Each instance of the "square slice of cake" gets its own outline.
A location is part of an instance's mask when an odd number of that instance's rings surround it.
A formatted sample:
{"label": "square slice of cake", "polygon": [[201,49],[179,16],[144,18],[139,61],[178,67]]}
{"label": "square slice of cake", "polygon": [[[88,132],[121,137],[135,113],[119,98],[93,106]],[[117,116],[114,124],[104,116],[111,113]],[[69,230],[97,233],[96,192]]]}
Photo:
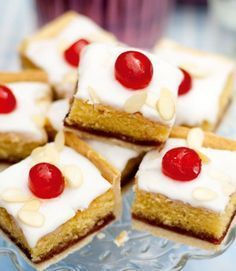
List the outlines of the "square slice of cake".
{"label": "square slice of cake", "polygon": [[0,154],[0,161],[5,161],[14,162],[24,158],[29,155],[34,148],[44,144],[47,140],[47,135],[44,129],[45,116],[48,107],[51,101],[51,90],[47,81],[47,77],[45,73],[40,71],[33,71],[28,71],[13,73],[0,73]]}
{"label": "square slice of cake", "polygon": [[23,41],[20,48],[20,54],[23,68],[31,68],[42,69],[48,74],[49,80],[53,87],[56,97],[63,98],[72,96],[75,89],[77,78],[76,70],[80,59],[80,52],[84,46],[90,43],[99,41],[110,42],[116,42],[115,37],[101,28],[89,18],[74,12],[70,11],[59,17],[45,26],[36,33]]}
{"label": "square slice of cake", "polygon": [[[83,138],[80,143],[81,148],[86,150],[90,149],[90,152],[83,153],[90,159],[92,158],[95,165],[97,160],[100,164],[103,158],[105,164],[108,162],[114,169],[117,173],[121,175],[121,185],[125,184],[133,178],[137,170],[142,158],[145,153],[125,147],[114,144],[110,142],[100,141],[95,139]],[[50,138],[52,139],[55,137],[56,133],[64,129],[63,121],[69,109],[69,99],[62,99],[56,101],[52,103],[49,109],[47,114],[46,125],[46,129]],[[67,135],[72,139],[79,140],[77,135],[72,132],[67,132]]]}
{"label": "square slice of cake", "polygon": [[192,127],[198,126],[205,130],[210,131],[215,130],[223,117],[226,110],[232,98],[233,83],[235,67],[235,63],[230,59],[214,54],[185,47],[173,41],[164,39],[158,43],[154,49],[154,53],[158,56],[181,68],[184,76],[182,83],[180,85],[178,93],[178,103],[176,117],[176,125]]}
{"label": "square slice of cake", "polygon": [[89,160],[78,152],[78,142],[74,141],[69,144],[73,147],[64,146],[64,142],[63,133],[59,133],[55,141],[42,147],[35,149],[30,156],[18,163],[6,169],[0,173],[0,227],[5,234],[17,245],[18,245],[37,268],[43,268],[67,255],[67,254],[84,245],[90,241],[94,233],[115,219],[120,214],[120,201],[119,176],[110,168],[97,167]]}
{"label": "square slice of cake", "polygon": [[179,241],[189,243],[187,236],[193,237],[193,240],[199,239],[210,243],[214,246],[221,243],[227,233],[236,211],[236,171],[235,167],[236,155],[236,141],[227,139],[208,133],[204,134],[200,128],[186,129],[177,128],[174,132],[176,137],[168,140],[164,148],[159,152],[154,150],[146,154],[141,164],[136,177],[135,198],[132,209],[132,213],[134,220],[134,225],[136,229],[148,229],[150,232],[158,235],[160,227],[166,229],[169,234],[165,234],[165,237],[172,239],[171,232],[180,233],[183,238]]}
{"label": "square slice of cake", "polygon": [[82,137],[86,135],[92,137],[97,137],[106,141],[110,140],[122,145],[124,145],[139,149],[145,150],[162,145],[168,137],[175,118],[175,103],[178,87],[182,79],[182,74],[179,69],[161,60],[152,54],[138,49],[123,47],[102,43],[88,45],[81,56],[78,85],[68,116],[65,120],[65,125],[69,128],[76,130]]}

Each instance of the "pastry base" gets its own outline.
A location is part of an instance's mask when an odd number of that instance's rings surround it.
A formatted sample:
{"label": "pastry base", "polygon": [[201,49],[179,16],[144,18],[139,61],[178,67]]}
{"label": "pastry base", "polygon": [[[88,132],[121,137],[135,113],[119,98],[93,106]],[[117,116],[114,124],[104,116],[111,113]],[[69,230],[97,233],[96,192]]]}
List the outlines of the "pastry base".
{"label": "pastry base", "polygon": [[143,149],[160,147],[165,142],[169,135],[171,128],[167,126],[157,123],[145,118],[139,113],[130,114],[125,112],[116,110],[112,107],[99,104],[90,104],[80,99],[74,98],[70,111],[65,120],[65,126],[73,129],[97,136],[99,137],[116,139],[125,143],[136,145]]}

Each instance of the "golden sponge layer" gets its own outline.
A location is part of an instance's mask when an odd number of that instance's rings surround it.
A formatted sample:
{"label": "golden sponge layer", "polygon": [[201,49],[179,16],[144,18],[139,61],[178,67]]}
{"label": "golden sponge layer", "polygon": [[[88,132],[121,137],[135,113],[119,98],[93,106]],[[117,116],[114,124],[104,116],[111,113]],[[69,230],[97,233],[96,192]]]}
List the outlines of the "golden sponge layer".
{"label": "golden sponge layer", "polygon": [[216,213],[210,210],[201,208],[197,208],[179,201],[175,201],[168,198],[163,195],[136,190],[136,194],[132,209],[132,215],[136,218],[158,226],[166,228],[192,236],[215,243],[219,243],[225,235],[236,209],[236,193],[232,196],[224,213]]}
{"label": "golden sponge layer", "polygon": [[109,106],[105,106],[100,104],[90,104],[80,99],[74,99],[73,103],[68,116],[65,122],[67,126],[73,128],[102,136],[105,136],[118,139],[140,145],[158,146],[162,143],[165,142],[169,135],[170,131],[170,127],[154,122],[145,118],[139,113],[131,114],[121,111],[119,111]]}

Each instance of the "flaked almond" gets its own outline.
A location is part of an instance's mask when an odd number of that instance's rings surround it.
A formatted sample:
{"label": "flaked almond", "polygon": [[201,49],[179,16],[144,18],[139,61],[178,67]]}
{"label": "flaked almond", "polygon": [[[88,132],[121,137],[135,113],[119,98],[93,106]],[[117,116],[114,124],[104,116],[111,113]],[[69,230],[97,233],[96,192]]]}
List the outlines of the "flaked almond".
{"label": "flaked almond", "polygon": [[115,238],[114,243],[119,247],[123,246],[125,243],[126,242],[129,240],[128,232],[127,231],[123,231]]}
{"label": "flaked almond", "polygon": [[162,89],[161,92],[159,99],[156,104],[157,111],[158,111],[162,119],[166,121],[170,121],[174,117],[175,113],[175,102],[174,98],[170,90],[166,89]]}
{"label": "flaked almond", "polygon": [[101,102],[99,97],[95,90],[91,87],[89,85],[88,89],[89,95],[91,100],[94,104],[99,103]]}
{"label": "flaked almond", "polygon": [[234,185],[231,183],[226,183],[222,184],[222,189],[225,195],[229,196],[233,194],[234,192],[235,194],[236,189],[235,185]]}
{"label": "flaked almond", "polygon": [[61,167],[62,172],[66,182],[69,187],[74,188],[78,188],[82,185],[83,181],[83,175],[82,171],[78,166],[74,165],[65,165]]}
{"label": "flaked almond", "polygon": [[217,194],[212,190],[208,188],[202,187],[197,187],[199,188],[195,188],[192,193],[192,197],[196,200],[201,201],[209,201],[213,200],[217,198]]}
{"label": "flaked almond", "polygon": [[139,112],[144,104],[145,104],[147,97],[147,92],[145,91],[139,91],[138,93],[131,96],[127,99],[124,105],[124,108],[125,112],[133,114],[131,113],[134,113]]}
{"label": "flaked almond", "polygon": [[43,115],[34,115],[33,114],[32,119],[36,125],[42,128],[43,126],[44,128],[45,122],[45,116]]}
{"label": "flaked almond", "polygon": [[45,221],[45,219],[43,215],[40,212],[28,210],[20,209],[18,213],[18,217],[22,223],[23,223],[29,226],[34,227],[42,227]]}
{"label": "flaked almond", "polygon": [[44,146],[45,147],[38,148],[31,153],[32,163],[35,164],[43,162],[49,162],[47,163],[57,164],[59,159],[60,154],[59,153],[56,148],[54,144],[48,144]]}
{"label": "flaked almond", "polygon": [[196,150],[196,151],[200,158],[203,164],[208,164],[210,162],[210,158],[200,151],[198,150]]}
{"label": "flaked almond", "polygon": [[38,211],[40,207],[41,204],[39,200],[37,199],[33,199],[25,203],[21,209],[23,210],[30,211]]}
{"label": "flaked almond", "polygon": [[187,141],[188,147],[196,150],[200,149],[202,147],[204,139],[204,133],[201,128],[195,127],[197,128],[192,128],[188,133],[187,137]]}
{"label": "flaked almond", "polygon": [[64,133],[63,131],[59,131],[56,136],[55,139],[54,144],[55,142],[55,148],[56,148],[58,152],[60,152],[64,149],[65,143],[65,138]]}
{"label": "flaked almond", "polygon": [[5,202],[18,203],[25,202],[29,200],[30,199],[30,195],[27,194],[22,192],[20,189],[16,188],[9,188],[2,192],[1,196],[2,200],[7,201]]}
{"label": "flaked almond", "polygon": [[208,71],[203,67],[190,62],[185,62],[187,63],[183,63],[180,65],[180,69],[181,68],[185,70],[190,73],[193,77],[198,78],[202,78],[206,77],[210,75],[210,72]]}

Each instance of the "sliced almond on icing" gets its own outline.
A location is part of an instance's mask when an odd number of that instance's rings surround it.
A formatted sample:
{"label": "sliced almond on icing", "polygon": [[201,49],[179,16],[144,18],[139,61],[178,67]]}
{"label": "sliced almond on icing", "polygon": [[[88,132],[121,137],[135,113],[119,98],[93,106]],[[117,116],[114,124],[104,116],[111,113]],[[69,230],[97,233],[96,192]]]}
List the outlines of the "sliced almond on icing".
{"label": "sliced almond on icing", "polygon": [[233,194],[234,192],[235,194],[236,189],[235,185],[234,185],[231,183],[224,183],[223,185],[222,183],[222,188],[225,195],[229,196]]}
{"label": "sliced almond on icing", "polygon": [[27,194],[22,192],[20,189],[16,188],[9,188],[2,192],[1,195],[2,200],[6,201],[7,202],[17,203],[24,202],[28,201],[30,199],[30,195]]}
{"label": "sliced almond on icing", "polygon": [[18,217],[22,223],[23,223],[29,226],[34,227],[42,227],[45,221],[45,219],[43,215],[40,212],[28,210],[20,209],[18,213]]}
{"label": "sliced almond on icing", "polygon": [[43,115],[34,115],[33,114],[32,119],[36,125],[40,127],[44,127],[45,123],[45,116]]}
{"label": "sliced almond on icing", "polygon": [[78,166],[74,165],[66,165],[61,168],[63,173],[63,175],[68,186],[72,188],[78,188],[82,185],[83,181],[83,175],[82,171]]}
{"label": "sliced almond on icing", "polygon": [[192,197],[196,200],[201,201],[209,201],[213,200],[217,198],[217,194],[212,190],[204,187],[197,187],[199,188],[195,188],[192,193]]}
{"label": "sliced almond on icing", "polygon": [[201,128],[195,127],[197,128],[192,128],[188,133],[187,137],[187,141],[188,147],[189,147],[196,150],[200,149],[202,147],[204,139],[204,133]]}
{"label": "sliced almond on icing", "polygon": [[89,94],[90,98],[93,103],[100,103],[100,99],[96,92],[93,88],[89,86],[88,89]]}
{"label": "sliced almond on icing", "polygon": [[175,102],[174,98],[170,90],[166,89],[162,89],[161,92],[159,99],[156,104],[157,111],[158,111],[162,119],[166,121],[172,120],[175,114]]}
{"label": "sliced almond on icing", "polygon": [[138,93],[131,96],[127,99],[124,105],[124,108],[125,112],[133,114],[131,113],[134,113],[139,112],[144,104],[145,104],[147,97],[147,91],[139,91]]}
{"label": "sliced almond on icing", "polygon": [[29,211],[38,211],[40,207],[41,202],[37,199],[33,199],[25,203],[21,209]]}
{"label": "sliced almond on icing", "polygon": [[202,163],[207,164],[210,162],[210,158],[203,153],[198,150],[196,150],[196,151],[200,158],[202,162]]}
{"label": "sliced almond on icing", "polygon": [[41,147],[38,151],[37,149],[31,153],[32,160],[33,164],[36,164],[42,162],[46,162],[54,164],[57,164],[59,159],[59,153],[56,148],[55,145],[51,144],[48,144],[43,147]]}
{"label": "sliced almond on icing", "polygon": [[209,76],[210,72],[205,69],[206,68],[200,67],[200,66],[190,62],[185,62],[187,63],[183,63],[180,65],[180,69],[181,68],[185,70],[190,73],[193,77],[198,78],[203,78]]}
{"label": "sliced almond on icing", "polygon": [[63,131],[59,131],[56,136],[54,141],[56,149],[57,149],[57,151],[61,152],[63,149],[65,145],[65,138],[64,133]]}

